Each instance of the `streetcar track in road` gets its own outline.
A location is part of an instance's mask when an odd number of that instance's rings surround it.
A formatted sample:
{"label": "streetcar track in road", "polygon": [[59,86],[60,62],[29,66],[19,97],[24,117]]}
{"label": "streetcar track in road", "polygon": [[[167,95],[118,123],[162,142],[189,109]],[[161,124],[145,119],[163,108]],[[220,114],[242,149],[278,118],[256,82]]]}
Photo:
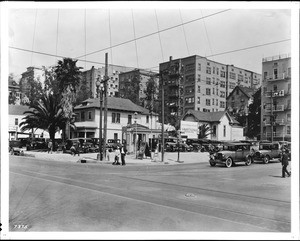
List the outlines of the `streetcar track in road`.
{"label": "streetcar track in road", "polygon": [[[128,191],[120,188],[112,187],[108,187],[92,183],[81,181],[50,175],[33,172],[26,171],[12,172],[13,173],[19,175],[23,175],[28,177],[35,178],[43,180],[85,189],[86,190],[94,191],[102,193],[109,195],[112,195],[132,200],[144,202],[160,206],[171,208],[182,211],[185,211],[223,220],[226,221],[241,224],[234,220],[245,216],[249,218],[246,222],[242,222],[246,225],[248,225],[261,228],[265,230],[278,231],[274,227],[280,226],[284,226],[284,230],[290,230],[290,222],[253,215],[248,214],[227,209],[202,205],[197,204],[197,205],[189,203],[189,204],[176,201],[172,200],[168,200],[168,205],[164,204],[164,200],[158,199],[154,196],[144,196],[137,192],[132,191],[129,194]],[[232,220],[223,218],[222,215],[227,214],[233,215]],[[268,225],[269,221],[272,224]],[[262,223],[262,226],[257,224]]]}
{"label": "streetcar track in road", "polygon": [[162,182],[158,181],[141,179],[141,178],[132,177],[124,176],[118,176],[123,178],[137,180],[147,182],[161,184],[165,185],[176,186],[182,188],[188,188],[198,190],[223,194],[235,196],[239,197],[243,197],[256,199],[270,201],[278,202],[288,204],[290,204],[290,202],[288,201],[273,199],[269,198],[252,196],[243,194],[240,194],[222,191],[218,190],[214,190],[201,187],[195,187],[187,186],[179,184]]}

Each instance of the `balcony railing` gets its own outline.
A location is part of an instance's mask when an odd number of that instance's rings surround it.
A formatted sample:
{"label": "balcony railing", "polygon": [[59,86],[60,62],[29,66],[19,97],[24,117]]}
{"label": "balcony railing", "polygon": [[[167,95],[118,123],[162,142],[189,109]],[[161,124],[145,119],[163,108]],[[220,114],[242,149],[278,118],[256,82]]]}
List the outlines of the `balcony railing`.
{"label": "balcony railing", "polygon": [[[274,121],[274,125],[283,125],[287,124],[287,121],[284,119],[277,119]],[[271,125],[271,121],[265,121],[264,124],[266,126],[270,126]]]}
{"label": "balcony railing", "polygon": [[264,80],[270,81],[271,83],[271,81],[286,80],[290,78],[291,78],[290,74],[284,73],[279,74],[275,75],[276,74],[264,76]]}
{"label": "balcony railing", "polygon": [[[276,105],[278,106],[273,106],[272,110],[273,112],[280,111],[284,111],[284,105]],[[266,111],[269,112],[271,111],[271,108],[266,108]]]}

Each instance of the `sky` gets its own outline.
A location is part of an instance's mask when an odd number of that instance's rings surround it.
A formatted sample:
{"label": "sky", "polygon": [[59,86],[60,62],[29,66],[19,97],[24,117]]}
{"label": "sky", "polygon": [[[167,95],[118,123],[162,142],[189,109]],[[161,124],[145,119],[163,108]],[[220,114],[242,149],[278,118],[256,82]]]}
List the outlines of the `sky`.
{"label": "sky", "polygon": [[82,5],[75,3],[59,4],[58,2],[50,4],[13,5],[8,8],[7,20],[8,32],[8,51],[9,61],[8,71],[18,77],[30,66],[54,66],[61,57],[80,58],[77,65],[89,70],[93,65],[97,68],[104,66],[105,55],[107,51],[109,64],[138,68],[149,69],[157,72],[159,63],[168,61],[171,55],[174,59],[195,55],[199,55],[224,64],[231,64],[260,74],[262,70],[262,58],[283,54],[290,54],[292,37],[291,14],[292,3],[267,2],[263,4],[238,4],[218,2],[214,3],[186,2],[169,2],[165,4],[158,2],[139,4],[135,2],[119,4],[107,3],[88,4]]}

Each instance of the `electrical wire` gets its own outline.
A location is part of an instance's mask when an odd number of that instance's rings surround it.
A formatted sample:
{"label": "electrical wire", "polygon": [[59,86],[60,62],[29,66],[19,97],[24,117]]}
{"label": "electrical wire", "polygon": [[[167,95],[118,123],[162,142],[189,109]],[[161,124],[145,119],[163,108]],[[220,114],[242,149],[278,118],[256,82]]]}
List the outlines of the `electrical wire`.
{"label": "electrical wire", "polygon": [[182,16],[180,9],[179,10],[179,11],[181,22],[184,35],[185,41],[186,46],[188,55],[190,55],[189,52],[189,50],[187,40],[184,26]]}
{"label": "electrical wire", "polygon": [[[32,52],[33,50],[34,49],[35,35],[36,29],[37,15],[37,11],[38,11],[36,8],[35,15],[35,20],[34,31],[33,36],[32,47]],[[32,53],[31,56],[31,67],[32,65],[33,55],[33,51]]]}
{"label": "electrical wire", "polygon": [[161,51],[162,57],[162,63],[164,60],[163,50],[162,46],[160,33],[159,29],[159,25],[157,15],[156,10],[154,10],[155,12],[157,26],[159,39]]}
{"label": "electrical wire", "polygon": [[[207,56],[208,57],[216,56],[221,55],[237,52],[255,48],[279,43],[284,42],[291,41],[291,39],[283,39],[285,40],[281,40],[267,43],[258,45],[255,45],[239,49],[223,52],[217,53],[213,55]],[[7,46],[11,49],[13,49],[21,51],[30,52],[32,53],[44,55],[52,57],[66,58],[70,58],[70,57],[58,55],[50,54],[38,51],[34,51],[26,49],[11,46]],[[93,63],[98,64],[105,65],[104,63],[93,61],[86,60],[87,64],[88,63]],[[146,69],[150,70],[152,69],[157,68],[160,66],[156,66],[148,68],[143,68]],[[72,58],[82,62],[85,60],[84,60],[77,58]],[[125,66],[117,65],[113,65],[111,66],[122,67],[127,67]],[[131,68],[137,68],[135,67],[128,67]]]}
{"label": "electrical wire", "polygon": [[[132,12],[132,19],[133,25],[134,39],[135,39],[136,39],[135,27],[134,20],[133,9],[131,10]],[[139,68],[138,52],[137,47],[137,41],[135,40],[135,47],[136,51],[137,64],[137,68]]]}
{"label": "electrical wire", "polygon": [[[86,54],[86,56],[90,55],[107,50],[108,49],[117,47],[134,41],[149,37],[150,36],[163,32],[179,27],[183,25],[189,24],[194,22],[197,21],[201,20],[204,18],[208,18],[222,13],[232,10],[230,9],[225,9],[227,10],[220,11],[206,16],[202,17],[189,21],[186,22],[182,24],[175,25],[171,27],[148,34],[135,39],[129,40],[115,45],[98,50],[94,51],[90,53]],[[76,57],[76,58],[80,58],[85,56],[84,55]]]}

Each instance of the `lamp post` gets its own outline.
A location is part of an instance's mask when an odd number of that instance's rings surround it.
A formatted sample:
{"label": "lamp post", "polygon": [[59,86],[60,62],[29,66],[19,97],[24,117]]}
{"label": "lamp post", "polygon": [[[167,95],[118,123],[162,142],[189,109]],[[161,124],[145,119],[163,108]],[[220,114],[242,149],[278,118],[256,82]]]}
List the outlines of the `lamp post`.
{"label": "lamp post", "polygon": [[99,127],[99,158],[101,162],[103,160],[102,147],[102,116],[103,100],[103,89],[102,91],[103,86],[98,76],[96,83],[97,91],[100,101],[100,110]]}
{"label": "lamp post", "polygon": [[135,125],[135,133],[136,131],[135,135],[136,133],[135,138],[135,145],[136,159],[137,157],[137,140],[138,142],[137,133],[137,117],[138,113],[136,112],[134,113]]}

